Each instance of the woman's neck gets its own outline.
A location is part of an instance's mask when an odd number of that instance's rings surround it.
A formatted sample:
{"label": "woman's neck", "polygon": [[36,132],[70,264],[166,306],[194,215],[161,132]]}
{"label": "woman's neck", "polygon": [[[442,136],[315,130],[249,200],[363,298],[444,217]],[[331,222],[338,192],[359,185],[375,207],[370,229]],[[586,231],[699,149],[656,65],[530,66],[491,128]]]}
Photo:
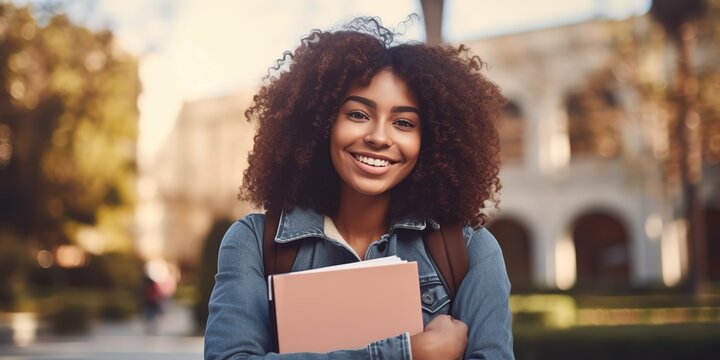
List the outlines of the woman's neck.
{"label": "woman's neck", "polygon": [[388,227],[387,220],[387,215],[389,210],[390,198],[390,194],[387,193],[376,196],[369,196],[358,193],[346,186],[341,186],[339,208],[333,220],[339,232],[348,243],[363,258],[369,244],[378,239],[386,232]]}

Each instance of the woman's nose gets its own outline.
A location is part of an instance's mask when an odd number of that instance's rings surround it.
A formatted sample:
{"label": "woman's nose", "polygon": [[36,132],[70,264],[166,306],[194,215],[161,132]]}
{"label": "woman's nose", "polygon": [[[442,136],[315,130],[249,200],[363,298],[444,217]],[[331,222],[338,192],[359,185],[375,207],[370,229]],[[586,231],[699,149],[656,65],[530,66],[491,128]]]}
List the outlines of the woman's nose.
{"label": "woman's nose", "polygon": [[380,121],[376,121],[370,128],[364,139],[365,142],[371,145],[378,147],[388,147],[392,145],[392,141],[388,135],[384,123]]}

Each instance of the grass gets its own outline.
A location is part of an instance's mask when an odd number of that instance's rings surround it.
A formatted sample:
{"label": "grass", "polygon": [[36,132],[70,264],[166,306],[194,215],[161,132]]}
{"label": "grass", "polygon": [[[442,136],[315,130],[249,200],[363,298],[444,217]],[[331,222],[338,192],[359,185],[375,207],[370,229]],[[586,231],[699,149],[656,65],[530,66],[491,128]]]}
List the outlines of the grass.
{"label": "grass", "polygon": [[701,298],[670,291],[653,293],[612,295],[565,293],[524,294],[512,296],[510,302],[514,312],[514,349],[517,360],[574,359],[590,360],[611,359],[684,359],[720,359],[720,297],[717,292],[707,294]]}
{"label": "grass", "polygon": [[655,325],[591,326],[583,326],[564,329],[551,329],[539,326],[519,326],[514,329],[516,359],[521,360],[534,360],[551,359],[555,360],[570,359],[597,360],[606,359],[717,359],[720,352],[720,323],[694,323]]}

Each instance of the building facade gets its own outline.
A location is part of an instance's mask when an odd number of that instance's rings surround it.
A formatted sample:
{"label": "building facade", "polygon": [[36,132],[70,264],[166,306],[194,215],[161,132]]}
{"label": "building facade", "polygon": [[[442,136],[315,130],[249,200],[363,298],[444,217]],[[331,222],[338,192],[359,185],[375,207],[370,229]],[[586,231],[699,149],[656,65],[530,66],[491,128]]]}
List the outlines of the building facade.
{"label": "building facade", "polygon": [[[517,290],[545,289],[614,290],[631,287],[676,286],[687,273],[688,255],[684,223],[679,216],[679,194],[666,177],[663,163],[669,141],[668,114],[641,98],[637,86],[638,72],[654,69],[650,64],[636,65],[623,54],[621,36],[648,37],[652,24],[647,16],[620,22],[597,20],[572,25],[468,42],[469,47],[487,63],[487,75],[499,84],[509,101],[501,131],[504,163],[500,175],[503,184],[501,210],[490,226],[503,248],[510,277]],[[713,172],[706,175],[703,197],[707,205],[708,257],[710,263],[720,240],[711,231],[716,220],[718,188]],[[671,82],[670,53],[661,53],[653,73],[644,75],[657,77],[659,82]]]}
{"label": "building facade", "polygon": [[[657,60],[664,66],[641,64],[634,69],[620,51],[617,28],[623,33],[648,34],[650,25],[647,16],[616,23],[601,20],[468,42],[469,49],[486,63],[486,75],[499,84],[509,101],[501,130],[503,162],[500,211],[489,225],[502,246],[514,290],[561,289],[607,289],[674,286],[681,281],[688,267],[684,224],[678,217],[679,194],[671,190],[659,158],[667,148],[666,114],[641,100],[633,81],[635,73],[651,71],[650,76],[669,77],[664,58]],[[255,130],[242,116],[252,96],[239,95],[195,101],[184,106],[171,136],[149,176],[158,188],[147,200],[158,208],[155,224],[144,227],[165,255],[175,262],[194,264],[213,221],[223,218],[239,218],[252,209],[235,198]],[[720,213],[718,170],[708,169],[703,195],[708,205],[708,258],[720,257],[718,233],[712,231]],[[710,261],[711,268],[718,268],[718,261]]]}

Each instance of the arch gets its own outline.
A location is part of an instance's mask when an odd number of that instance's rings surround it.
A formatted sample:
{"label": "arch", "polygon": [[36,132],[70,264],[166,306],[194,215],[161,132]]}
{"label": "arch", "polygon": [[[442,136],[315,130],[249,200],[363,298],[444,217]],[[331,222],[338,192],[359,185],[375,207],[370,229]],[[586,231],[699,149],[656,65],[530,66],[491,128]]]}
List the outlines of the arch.
{"label": "arch", "polygon": [[531,253],[532,249],[531,244],[530,233],[525,225],[518,219],[511,217],[501,217],[488,225],[488,229],[497,239],[502,250],[505,261],[507,272],[512,285],[513,292],[522,292],[530,290],[532,287],[531,268]]}
{"label": "arch", "polygon": [[600,210],[587,211],[572,222],[572,237],[575,249],[576,259],[576,278],[575,289],[602,289],[624,287],[630,283],[630,260],[629,233],[627,228],[623,222],[611,212]]}

